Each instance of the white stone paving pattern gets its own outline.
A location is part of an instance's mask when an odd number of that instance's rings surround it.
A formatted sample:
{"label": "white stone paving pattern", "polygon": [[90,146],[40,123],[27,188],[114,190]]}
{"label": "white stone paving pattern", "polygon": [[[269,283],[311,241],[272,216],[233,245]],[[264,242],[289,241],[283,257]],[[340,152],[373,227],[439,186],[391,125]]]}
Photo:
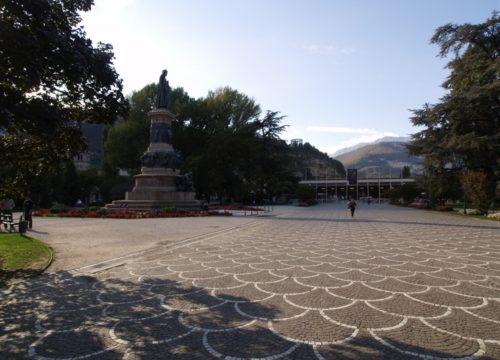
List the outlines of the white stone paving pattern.
{"label": "white stone paving pattern", "polygon": [[44,275],[0,291],[0,359],[28,358],[49,360],[62,359],[398,359],[500,359],[500,223],[383,205],[361,205],[352,219],[343,203],[302,209],[291,213],[259,218],[234,228],[155,248],[95,267]]}

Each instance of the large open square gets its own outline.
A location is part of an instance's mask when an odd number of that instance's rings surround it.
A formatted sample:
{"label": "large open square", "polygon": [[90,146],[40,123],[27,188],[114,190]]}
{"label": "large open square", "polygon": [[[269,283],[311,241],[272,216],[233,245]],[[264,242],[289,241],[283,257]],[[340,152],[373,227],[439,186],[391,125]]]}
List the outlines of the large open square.
{"label": "large open square", "polygon": [[0,343],[0,360],[143,360],[147,359],[302,360],[349,359],[500,360],[500,4],[498,0],[346,1],[266,1],[8,0],[0,2]]}
{"label": "large open square", "polygon": [[[195,234],[179,230],[173,242],[168,233],[160,231],[150,246],[135,247],[127,254],[127,245],[116,247],[116,255],[103,259],[98,245],[92,244],[85,256],[94,252],[98,261],[73,269],[54,268],[43,276],[22,282],[1,293],[0,328],[1,358],[74,359],[209,359],[214,358],[315,359],[412,359],[467,358],[500,359],[500,223],[438,213],[376,204],[362,204],[351,219],[344,202],[308,208],[277,208],[271,216],[238,218],[196,219],[157,219],[157,225],[200,227]],[[36,219],[37,230],[50,245],[53,219]],[[135,231],[122,232],[123,243],[147,242],[138,225]],[[62,233],[78,226],[78,219],[57,229],[59,245],[54,244],[57,262],[58,249],[65,249],[60,239]],[[99,219],[110,232],[122,222]],[[88,226],[88,236],[99,237],[96,227]],[[131,224],[141,224],[141,220],[131,220]]]}

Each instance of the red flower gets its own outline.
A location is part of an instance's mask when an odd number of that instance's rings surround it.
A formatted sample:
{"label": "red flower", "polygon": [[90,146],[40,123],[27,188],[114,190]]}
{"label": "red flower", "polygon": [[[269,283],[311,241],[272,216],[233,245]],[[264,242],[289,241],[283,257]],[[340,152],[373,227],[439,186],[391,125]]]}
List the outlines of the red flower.
{"label": "red flower", "polygon": [[210,216],[232,216],[231,212],[225,210],[223,211],[216,210],[202,211],[189,211],[181,210],[172,212],[154,211],[141,211],[123,210],[111,212],[89,211],[87,212],[83,210],[76,210],[54,214],[50,213],[50,209],[42,209],[34,212],[33,215],[38,216],[67,217],[98,218],[134,219],[153,218],[164,218],[187,217]]}

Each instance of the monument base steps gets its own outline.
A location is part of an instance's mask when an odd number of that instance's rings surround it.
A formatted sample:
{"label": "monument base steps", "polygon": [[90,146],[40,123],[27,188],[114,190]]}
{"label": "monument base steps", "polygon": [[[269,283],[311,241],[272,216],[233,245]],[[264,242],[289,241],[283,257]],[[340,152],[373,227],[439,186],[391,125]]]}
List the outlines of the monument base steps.
{"label": "monument base steps", "polygon": [[201,202],[197,200],[172,200],[168,201],[148,200],[116,200],[111,203],[106,205],[106,210],[112,210],[117,211],[122,210],[145,211],[161,210],[165,208],[174,208],[178,210],[201,210]]}

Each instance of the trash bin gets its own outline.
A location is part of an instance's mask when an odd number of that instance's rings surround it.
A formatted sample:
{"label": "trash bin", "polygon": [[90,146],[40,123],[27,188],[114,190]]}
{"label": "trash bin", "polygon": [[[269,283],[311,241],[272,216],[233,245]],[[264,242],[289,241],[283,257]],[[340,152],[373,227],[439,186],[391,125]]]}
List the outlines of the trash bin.
{"label": "trash bin", "polygon": [[26,233],[27,231],[28,226],[28,222],[24,220],[20,220],[18,228],[19,228],[19,233],[22,234]]}

